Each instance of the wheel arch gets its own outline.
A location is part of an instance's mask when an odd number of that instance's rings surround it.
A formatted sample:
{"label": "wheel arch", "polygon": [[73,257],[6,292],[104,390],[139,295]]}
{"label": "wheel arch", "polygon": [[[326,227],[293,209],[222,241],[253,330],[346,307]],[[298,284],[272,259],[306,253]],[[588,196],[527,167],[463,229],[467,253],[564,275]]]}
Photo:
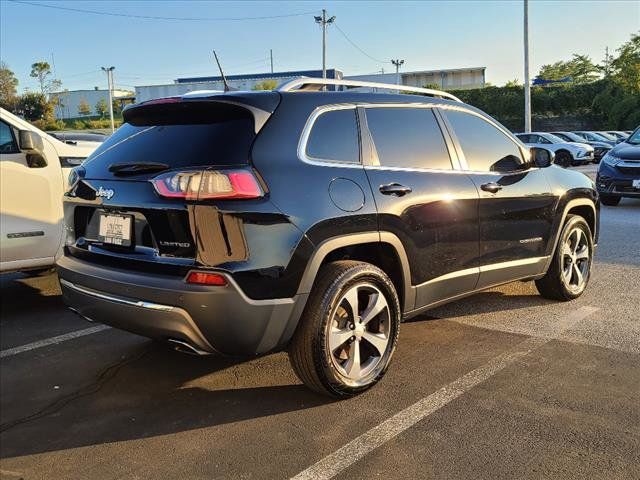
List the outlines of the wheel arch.
{"label": "wheel arch", "polygon": [[585,218],[591,230],[593,241],[597,243],[598,233],[598,216],[596,204],[591,198],[581,197],[583,198],[574,198],[567,201],[563,208],[561,219],[554,233],[553,247],[549,255],[549,259],[545,265],[544,272],[548,270],[556,250],[561,232],[564,225],[569,214],[577,214]]}
{"label": "wheel arch", "polygon": [[391,232],[366,232],[329,238],[318,245],[311,257],[303,274],[297,294],[308,294],[312,288],[320,268],[328,262],[347,258],[371,263],[382,269],[390,278],[395,286],[404,312],[413,309],[415,302],[415,290],[411,286],[410,266],[406,252],[399,238]]}

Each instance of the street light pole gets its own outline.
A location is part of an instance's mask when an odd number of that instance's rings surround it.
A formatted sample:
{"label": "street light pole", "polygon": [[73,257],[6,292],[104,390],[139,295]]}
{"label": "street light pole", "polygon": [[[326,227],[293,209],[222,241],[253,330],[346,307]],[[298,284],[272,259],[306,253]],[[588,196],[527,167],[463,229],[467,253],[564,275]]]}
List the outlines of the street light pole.
{"label": "street light pole", "polygon": [[112,94],[113,88],[113,70],[116,68],[113,66],[109,67],[102,67],[102,70],[107,73],[108,87],[109,105],[109,109],[111,128],[112,134],[115,130],[114,126],[113,103],[113,98]]}
{"label": "street light pole", "polygon": [[401,85],[399,69],[403,65],[405,61],[400,59],[397,59],[393,60],[392,58],[391,62],[396,68],[396,83],[397,85]]}
{"label": "street light pole", "polygon": [[524,0],[524,89],[525,111],[525,121],[524,130],[527,134],[531,132],[531,91],[530,82],[529,59],[529,37],[528,14],[528,0]]}
{"label": "street light pole", "polygon": [[324,8],[322,11],[322,16],[314,16],[316,23],[320,24],[322,28],[322,78],[326,80],[326,37],[327,25],[333,23],[337,16],[333,16],[327,19],[326,15],[326,11]]}

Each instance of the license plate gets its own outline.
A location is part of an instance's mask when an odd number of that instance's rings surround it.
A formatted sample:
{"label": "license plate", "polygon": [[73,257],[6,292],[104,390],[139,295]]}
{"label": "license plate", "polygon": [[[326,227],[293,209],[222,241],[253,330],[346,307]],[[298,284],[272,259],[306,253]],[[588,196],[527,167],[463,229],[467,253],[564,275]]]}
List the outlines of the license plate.
{"label": "license plate", "polygon": [[640,179],[635,179],[637,180],[633,180],[632,183],[633,188],[640,189]]}
{"label": "license plate", "polygon": [[131,246],[131,235],[132,217],[128,215],[102,214],[100,215],[99,230],[99,240],[105,243],[122,246]]}

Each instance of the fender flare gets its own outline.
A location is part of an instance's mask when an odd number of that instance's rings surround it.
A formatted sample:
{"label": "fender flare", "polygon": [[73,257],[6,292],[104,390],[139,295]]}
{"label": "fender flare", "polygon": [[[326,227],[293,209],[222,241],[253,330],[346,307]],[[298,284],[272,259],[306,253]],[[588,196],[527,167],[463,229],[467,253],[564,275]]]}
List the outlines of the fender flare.
{"label": "fender flare", "polygon": [[329,238],[320,243],[316,248],[307,264],[298,288],[297,294],[308,294],[311,290],[321,264],[329,253],[337,249],[354,245],[370,243],[385,243],[391,245],[395,250],[401,264],[403,279],[404,302],[403,311],[408,311],[414,308],[415,300],[415,290],[411,285],[411,279],[410,266],[406,252],[402,243],[396,235],[390,232],[384,231],[372,231],[338,236]]}
{"label": "fender flare", "polygon": [[589,206],[593,211],[594,219],[595,219],[593,232],[591,232],[594,240],[597,238],[597,234],[596,229],[598,228],[597,215],[597,210],[593,200],[586,198],[574,198],[576,199],[569,200],[564,207],[560,223],[555,233],[555,237],[553,243],[553,249],[552,249],[544,269],[545,274],[547,272],[554,257],[559,240],[560,234],[565,223],[567,215],[572,208],[579,206]]}

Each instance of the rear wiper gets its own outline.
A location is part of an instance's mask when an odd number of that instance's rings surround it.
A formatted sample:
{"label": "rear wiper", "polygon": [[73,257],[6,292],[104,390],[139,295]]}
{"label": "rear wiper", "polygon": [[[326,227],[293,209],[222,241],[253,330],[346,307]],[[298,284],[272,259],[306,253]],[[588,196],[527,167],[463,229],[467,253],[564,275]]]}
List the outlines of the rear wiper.
{"label": "rear wiper", "polygon": [[126,162],[124,163],[119,163],[111,164],[108,169],[111,172],[118,175],[133,175],[148,172],[157,172],[169,169],[171,167],[167,164],[154,162]]}

